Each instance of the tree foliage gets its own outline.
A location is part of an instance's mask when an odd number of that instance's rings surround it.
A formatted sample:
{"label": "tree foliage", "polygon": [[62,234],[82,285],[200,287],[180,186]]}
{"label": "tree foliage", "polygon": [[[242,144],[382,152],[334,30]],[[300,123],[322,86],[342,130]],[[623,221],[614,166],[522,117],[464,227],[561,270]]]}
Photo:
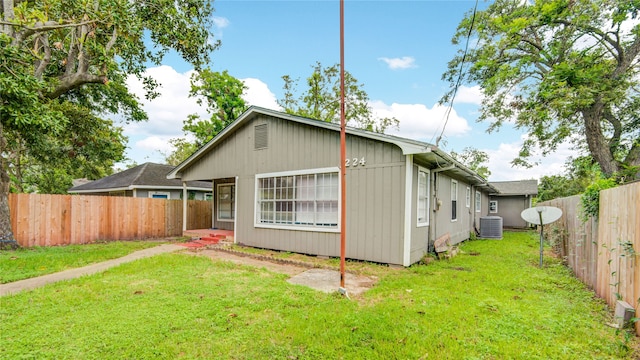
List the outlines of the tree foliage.
{"label": "tree foliage", "polygon": [[586,143],[590,155],[608,177],[626,168],[640,166],[640,121],[637,114],[640,109],[640,97],[638,93],[638,78],[640,46],[640,26],[637,19],[640,2],[623,0],[597,0],[583,1],[561,0],[537,0],[531,4],[526,1],[496,0],[485,10],[466,16],[459,25],[452,42],[457,43],[470,34],[477,40],[477,46],[466,52],[462,51],[449,62],[449,69],[442,77],[453,85],[452,90],[443,97],[442,101],[450,101],[458,78],[461,63],[469,63],[462,77],[463,82],[481,85],[484,94],[479,121],[490,120],[489,131],[497,130],[506,122],[515,122],[515,127],[527,130],[530,136],[524,143],[515,164],[526,164],[533,147],[538,145],[546,155],[567,139],[579,144]]}
{"label": "tree foliage", "polygon": [[[247,105],[242,96],[247,86],[240,80],[228,74],[228,71],[214,72],[209,69],[204,69],[193,74],[191,78],[191,87],[189,97],[195,97],[198,105],[205,105],[210,118],[205,120],[197,114],[191,114],[183,122],[183,127],[186,137],[170,139],[170,143],[173,148],[172,152],[164,154],[165,162],[172,165],[178,165],[198,149],[209,141],[238,117],[247,109]],[[194,137],[195,141],[188,141],[190,137]]]}
{"label": "tree foliage", "polygon": [[[297,80],[293,79],[288,75],[283,75],[284,84],[283,88],[284,94],[283,98],[278,100],[278,104],[288,113],[328,122],[340,123],[340,68],[338,64],[327,67],[323,67],[319,61],[312,68],[312,73],[306,80],[307,89],[297,96]],[[345,71],[345,118],[347,125],[363,129],[382,133],[389,127],[397,127],[400,121],[395,118],[376,118],[369,104],[369,98],[362,86],[349,72]]]}
{"label": "tree foliage", "polygon": [[540,180],[538,187],[538,195],[537,197],[539,201],[544,201],[581,194],[595,181],[602,178],[604,176],[601,171],[598,164],[589,156],[581,156],[583,157],[569,158],[565,164],[565,173],[560,175],[543,176]]}
{"label": "tree foliage", "polygon": [[55,102],[49,105],[65,116],[61,132],[47,132],[38,134],[37,139],[27,142],[16,133],[10,132],[5,134],[9,143],[6,155],[11,165],[8,170],[11,181],[12,191],[63,194],[72,186],[72,180],[76,178],[98,179],[111,174],[114,163],[123,160],[127,139],[122,133],[122,128],[114,126],[112,121],[99,118],[86,108],[65,100],[61,105]]}
{"label": "tree foliage", "polygon": [[198,148],[197,143],[188,141],[186,138],[175,138],[168,141],[172,146],[174,150],[170,153],[164,154],[166,164],[177,166],[195,152]]}
{"label": "tree foliage", "polygon": [[[105,130],[105,142],[121,139],[120,131],[104,121],[96,114],[117,113],[131,121],[145,120],[146,116],[136,97],[128,92],[125,80],[130,74],[142,78],[149,98],[155,96],[156,81],[143,75],[148,64],[160,64],[168,50],[174,50],[197,69],[208,62],[209,53],[220,44],[212,40],[209,30],[212,24],[212,7],[209,0],[187,0],[183,1],[163,0],[85,0],[73,1],[51,0],[47,1],[3,0],[0,4],[0,215],[0,241],[11,241],[13,237],[10,224],[7,197],[10,181],[8,169],[13,166],[7,156],[17,150],[11,146],[18,145],[27,150],[29,155],[41,154],[48,141],[50,150],[60,147],[56,161],[76,164],[57,168],[49,177],[56,177],[77,165],[77,160],[70,161],[68,147],[75,146],[73,138],[66,140],[68,126],[78,126],[78,132],[85,126],[96,125],[86,136],[98,135]],[[87,124],[77,124],[73,114],[86,111],[94,115],[79,120]],[[105,151],[117,156],[118,145],[111,142]],[[48,162],[41,162],[42,169],[53,170]],[[90,149],[81,147],[73,150],[77,153]],[[89,152],[100,151],[97,146]],[[102,140],[94,138],[96,144]]]}
{"label": "tree foliage", "polygon": [[451,151],[451,156],[455,159],[474,171],[483,178],[488,179],[491,173],[486,164],[489,160],[489,156],[486,152],[476,149],[472,147],[465,147],[461,153],[458,153],[454,151]]}
{"label": "tree foliage", "polygon": [[246,110],[247,106],[242,96],[246,88],[243,82],[228,74],[226,70],[222,72],[214,72],[209,69],[194,73],[191,78],[191,84],[190,97],[195,97],[199,105],[206,105],[207,112],[211,115],[210,119],[201,119],[199,115],[195,114],[191,114],[184,122],[183,130],[195,136],[196,140],[196,147],[200,147],[210,140]]}

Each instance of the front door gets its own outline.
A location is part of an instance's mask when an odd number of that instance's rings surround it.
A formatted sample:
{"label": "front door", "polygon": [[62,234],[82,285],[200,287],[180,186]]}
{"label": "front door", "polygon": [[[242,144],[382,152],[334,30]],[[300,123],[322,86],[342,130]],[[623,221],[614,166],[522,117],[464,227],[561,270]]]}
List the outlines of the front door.
{"label": "front door", "polygon": [[218,183],[216,190],[216,204],[214,217],[215,223],[215,227],[219,229],[230,230],[234,230],[235,210],[235,183]]}

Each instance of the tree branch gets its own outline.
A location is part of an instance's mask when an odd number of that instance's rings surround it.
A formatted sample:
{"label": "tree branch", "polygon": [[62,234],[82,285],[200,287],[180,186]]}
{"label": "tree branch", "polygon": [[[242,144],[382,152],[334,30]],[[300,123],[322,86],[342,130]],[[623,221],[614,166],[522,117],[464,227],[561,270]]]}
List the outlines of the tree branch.
{"label": "tree branch", "polygon": [[67,92],[82,85],[92,83],[104,83],[107,81],[107,77],[104,75],[98,75],[83,73],[78,72],[69,76],[65,75],[59,79],[60,83],[51,92],[46,94],[45,96],[51,99],[54,99]]}
{"label": "tree branch", "polygon": [[34,74],[36,78],[41,79],[45,69],[49,65],[51,58],[51,51],[48,39],[48,32],[40,35],[36,41],[36,47],[39,41],[42,45],[44,53],[44,57],[39,62],[36,69]]}

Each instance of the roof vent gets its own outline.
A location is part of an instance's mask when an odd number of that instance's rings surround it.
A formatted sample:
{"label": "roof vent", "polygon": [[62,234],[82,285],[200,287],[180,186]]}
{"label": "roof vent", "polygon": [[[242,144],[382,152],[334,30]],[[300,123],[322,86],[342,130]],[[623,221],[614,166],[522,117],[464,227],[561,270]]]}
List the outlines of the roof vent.
{"label": "roof vent", "polygon": [[496,216],[486,216],[484,217],[480,217],[480,238],[498,239],[502,239],[503,235],[503,221],[502,217]]}
{"label": "roof vent", "polygon": [[261,125],[256,125],[254,128],[254,150],[264,149],[267,148],[268,144],[268,129],[267,124],[259,124]]}

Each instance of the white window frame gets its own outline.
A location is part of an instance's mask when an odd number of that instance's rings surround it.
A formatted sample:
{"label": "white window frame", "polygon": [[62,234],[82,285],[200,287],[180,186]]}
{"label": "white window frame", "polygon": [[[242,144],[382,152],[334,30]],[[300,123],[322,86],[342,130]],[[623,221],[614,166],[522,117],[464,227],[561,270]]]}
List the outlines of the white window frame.
{"label": "white window frame", "polygon": [[481,212],[481,192],[477,190],[475,192],[475,211],[477,212]]}
{"label": "white window frame", "polygon": [[171,199],[170,192],[164,191],[149,191],[148,193],[148,197],[150,198],[154,198],[154,195],[159,195],[164,196],[162,195],[166,196],[166,199]]}
{"label": "white window frame", "polygon": [[[498,201],[496,200],[490,200],[489,203],[489,213],[498,213]],[[492,211],[492,203],[495,204],[495,207]]]}
{"label": "white window frame", "polygon": [[[416,205],[416,221],[417,227],[423,227],[429,225],[430,195],[430,172],[428,169],[418,166],[417,190],[416,193],[417,200]],[[426,174],[426,188],[424,193],[421,192],[420,175],[422,173]],[[421,199],[425,202],[424,214],[421,214]]]}
{"label": "white window frame", "polygon": [[471,196],[471,189],[468,185],[466,188],[465,199],[466,208],[470,208]]}
{"label": "white window frame", "polygon": [[[235,219],[235,183],[221,183],[217,184],[216,213],[216,217],[217,221],[224,222],[233,222]],[[221,193],[220,188],[223,187],[232,187],[231,198],[231,218],[220,218],[220,195]]]}
{"label": "white window frame", "polygon": [[[261,228],[267,228],[289,230],[295,230],[319,232],[340,232],[341,204],[340,193],[341,189],[340,174],[340,169],[337,167],[324,168],[310,169],[272,173],[256,174],[255,179],[254,212],[254,227]],[[286,177],[288,176],[294,177],[294,183],[293,188],[294,194],[292,200],[294,204],[292,211],[295,213],[295,203],[303,201],[306,202],[313,202],[316,208],[318,201],[325,201],[336,202],[337,209],[336,216],[336,224],[329,226],[325,226],[313,224],[304,224],[264,223],[260,222],[259,210],[260,211],[259,187],[261,179],[270,178]],[[327,173],[335,173],[337,177],[337,191],[335,195],[335,199],[317,199],[318,183],[314,183],[315,194],[313,200],[309,199],[300,200],[295,198],[298,196],[295,181],[295,177],[301,177],[305,175],[318,175]],[[315,217],[319,213],[315,207],[313,213]]]}
{"label": "white window frame", "polygon": [[[451,222],[456,222],[458,218],[458,208],[457,210],[458,202],[458,181],[453,179],[451,181]],[[455,209],[455,218],[454,215],[454,207]]]}

